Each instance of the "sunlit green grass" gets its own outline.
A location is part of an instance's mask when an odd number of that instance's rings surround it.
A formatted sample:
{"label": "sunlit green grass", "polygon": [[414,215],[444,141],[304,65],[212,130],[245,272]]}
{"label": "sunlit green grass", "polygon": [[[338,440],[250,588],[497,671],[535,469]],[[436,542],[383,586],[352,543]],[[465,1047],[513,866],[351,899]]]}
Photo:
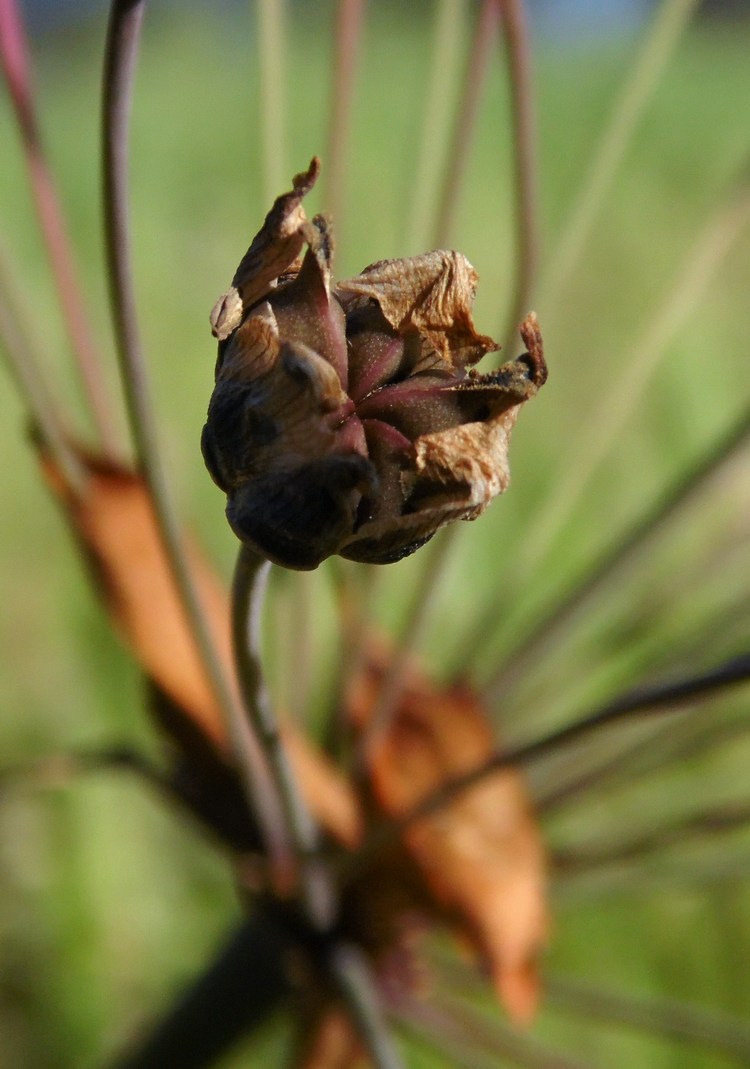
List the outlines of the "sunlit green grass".
{"label": "sunlit green grass", "polygon": [[[480,522],[467,528],[449,567],[429,633],[428,657],[438,668],[503,575],[513,598],[498,597],[497,640],[482,657],[485,670],[545,601],[726,426],[750,393],[747,296],[750,246],[745,236],[673,342],[641,405],[546,559],[519,593],[512,582],[515,560],[560,472],[560,463],[576,464],[575,437],[666,292],[688,247],[748,150],[747,29],[722,34],[702,29],[687,39],[641,125],[581,265],[556,307],[539,306],[550,365],[550,383],[520,420],[513,446],[513,489]],[[0,1066],[94,1066],[197,969],[238,912],[227,865],[193,829],[126,776],[113,773],[49,789],[15,789],[0,802]],[[254,27],[241,10],[231,20],[196,13],[168,18],[154,11],[147,23],[133,123],[134,249],[142,322],[170,475],[182,510],[226,573],[235,550],[220,495],[206,474],[197,449],[215,361],[206,317],[263,217]],[[138,674],[107,628],[62,521],[42,486],[28,445],[23,412],[8,376],[1,377],[3,479],[0,483],[2,764],[68,749],[126,742],[154,753]],[[686,887],[663,883],[562,900],[550,951],[551,965],[640,994],[668,993],[747,1015],[750,980],[740,948],[750,940],[748,907],[736,885]],[[503,730],[517,738],[568,716],[653,668],[683,663],[671,647],[707,603],[734,593],[722,572],[703,588],[686,564],[705,530],[722,530],[722,513],[686,513],[684,533],[658,553],[661,565],[614,587],[576,643],[557,652],[502,713]],[[418,252],[401,244],[415,196],[412,180],[427,65],[425,24],[387,5],[374,5],[356,104],[347,199],[338,237],[338,273],[344,277],[376,259]],[[103,24],[60,39],[38,41],[37,67],[44,132],[61,188],[96,328],[109,359],[110,343],[100,237],[97,144],[99,71]],[[631,56],[629,44],[564,49],[547,40],[537,54],[543,232],[551,247]],[[479,269],[478,320],[481,330],[501,332],[510,291],[513,254],[505,82],[498,68],[492,74],[454,241]],[[57,395],[78,409],[66,346],[33,217],[6,101],[0,105],[2,231]],[[325,149],[329,67],[328,4],[299,13],[288,57],[288,128],[284,133],[288,178]],[[554,831],[565,837],[642,825],[653,808],[694,795],[696,803],[742,778],[747,745],[675,772],[668,786],[583,811]],[[729,1064],[723,1058],[615,1030],[609,1032],[549,1012],[539,1030],[600,1065],[698,1069]],[[398,621],[421,557],[394,566],[377,613],[386,622]],[[302,582],[326,608],[331,602],[326,569],[276,586],[282,607]],[[312,209],[326,208],[317,190]]]}

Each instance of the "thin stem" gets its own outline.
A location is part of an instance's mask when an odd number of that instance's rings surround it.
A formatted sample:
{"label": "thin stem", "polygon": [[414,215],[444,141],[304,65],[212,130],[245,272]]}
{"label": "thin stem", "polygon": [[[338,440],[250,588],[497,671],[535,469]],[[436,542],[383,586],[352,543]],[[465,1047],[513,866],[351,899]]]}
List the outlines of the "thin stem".
{"label": "thin stem", "polygon": [[535,740],[508,750],[495,752],[485,761],[468,772],[449,780],[428,795],[407,814],[376,829],[354,857],[353,864],[357,866],[397,838],[411,824],[438,811],[464,792],[495,772],[508,767],[520,767],[574,742],[578,742],[599,730],[635,715],[677,712],[683,705],[708,698],[718,691],[750,680],[750,652],[727,660],[715,667],[697,675],[638,688],[624,694],[589,714]]}
{"label": "thin stem", "polygon": [[[742,412],[730,428],[705,452],[640,516],[602,551],[592,564],[542,616],[528,633],[512,649],[482,688],[483,699],[491,704],[520,678],[532,664],[537,663],[591,600],[608,583],[612,582],[651,541],[676,514],[697,497],[717,471],[750,440],[750,407]],[[489,619],[483,614],[479,624],[468,638],[475,648],[486,637]],[[497,611],[492,608],[493,619]]]}
{"label": "thin stem", "polygon": [[598,215],[613,178],[628,147],[641,116],[679,40],[681,34],[697,6],[697,0],[664,0],[644,34],[642,47],[630,66],[631,73],[622,90],[597,149],[592,153],[591,162],[565,224],[548,268],[544,299],[547,306],[557,305],[563,287],[575,268]]}
{"label": "thin stem", "polygon": [[344,210],[344,194],[347,154],[357,67],[360,49],[365,10],[365,0],[338,0],[338,7],[330,120],[328,140],[327,166],[324,172],[325,190],[325,201],[335,221],[337,234],[341,235]]}
{"label": "thin stem", "polygon": [[67,332],[85,396],[98,437],[105,448],[114,453],[117,449],[111,401],[103,379],[100,355],[94,342],[85,309],[72,249],[64,221],[56,188],[43,151],[40,132],[35,110],[27,46],[21,15],[16,0],[0,0],[0,61],[8,87],[21,138],[25,162],[37,217]]}
{"label": "thin stem", "polygon": [[[284,805],[285,814],[298,866],[301,899],[307,919],[313,930],[324,936],[331,932],[336,916],[337,898],[332,869],[322,858],[319,848],[319,834],[300,792],[281,737],[280,726],[265,683],[260,656],[261,614],[270,563],[244,543],[239,552],[234,576],[232,604],[232,626],[234,653],[246,706]],[[377,1069],[399,1069],[400,1063],[382,1018],[374,983],[368,966],[359,949],[335,938],[326,956],[326,966],[348,1008],[361,1040]]]}
{"label": "thin stem", "polygon": [[440,581],[452,550],[456,543],[456,526],[439,532],[429,551],[423,551],[422,570],[417,583],[401,629],[396,641],[365,731],[362,738],[359,766],[366,767],[390,726],[397,709],[407,681],[410,661],[423,636],[432,616],[432,612],[440,586]]}
{"label": "thin stem", "polygon": [[[493,1016],[478,1009],[475,1002],[485,992],[472,986],[470,998],[454,997],[440,989],[431,992],[429,1003],[407,995],[400,1000],[398,1015],[405,1028],[429,1040],[431,1048],[436,1046],[450,1058],[451,1064],[463,1065],[468,1069],[496,1069],[499,1056],[524,1069],[593,1069],[590,1064],[550,1048],[523,1032],[503,1025],[493,1008]],[[451,983],[449,990],[466,990],[466,982],[472,980],[462,973],[463,988]]]}
{"label": "thin stem", "polygon": [[31,331],[22,312],[20,294],[14,293],[13,274],[4,252],[0,248],[0,343],[33,422],[35,431],[39,434],[65,481],[76,496],[82,493],[86,478],[84,468],[66,436],[58,405],[47,385],[47,376],[37,356],[38,347],[31,337]]}
{"label": "thin stem", "polygon": [[633,745],[620,750],[605,760],[575,777],[554,787],[541,796],[535,795],[536,812],[548,818],[573,805],[585,803],[591,791],[611,790],[621,785],[632,785],[636,777],[663,770],[676,762],[685,760],[695,755],[702,755],[726,742],[748,734],[750,727],[743,721],[714,724],[701,724],[699,732],[695,733],[695,725],[688,716],[677,733],[672,723]]}
{"label": "thin stem", "polygon": [[261,627],[261,613],[270,566],[269,562],[244,543],[239,550],[233,581],[232,606],[233,651],[245,704],[253,729],[272,774],[276,790],[282,800],[286,826],[298,866],[301,894],[310,921],[320,931],[328,930],[333,920],[335,904],[330,882],[318,858],[318,833],[300,792],[281,737],[280,726],[267,689],[260,659]]}
{"label": "thin stem", "polygon": [[602,841],[571,848],[562,847],[555,850],[552,857],[553,872],[557,879],[573,877],[597,868],[637,861],[648,855],[697,838],[710,837],[742,828],[750,823],[750,805],[746,803],[729,803],[682,816],[663,827],[650,830],[623,843],[609,835]]}
{"label": "thin stem", "polygon": [[332,561],[339,620],[339,656],[331,689],[330,714],[326,737],[326,748],[337,757],[342,765],[346,766],[351,758],[351,726],[346,715],[346,701],[351,681],[359,678],[367,662],[372,609],[379,578],[384,574],[373,566],[356,565],[346,561],[337,559]]}
{"label": "thin stem", "polygon": [[499,18],[497,0],[482,0],[466,65],[463,81],[463,94],[459,105],[448,154],[447,163],[435,218],[433,247],[450,247],[456,214],[466,172],[471,155],[471,146],[474,136],[478,111],[492,48],[496,37]]}
{"label": "thin stem", "polygon": [[228,735],[252,809],[256,815],[273,871],[283,883],[290,859],[281,806],[262,755],[217,654],[184,551],[177,518],[161,463],[154,415],[139,334],[131,266],[128,196],[128,138],[130,105],[144,0],[114,0],[111,9],[105,64],[103,136],[105,231],[113,317],[121,375],[137,458],[149,490],[165,555],[201,660],[225,720]]}
{"label": "thin stem", "polygon": [[665,998],[639,998],[610,991],[597,982],[595,986],[569,977],[547,975],[545,981],[548,1004],[558,1010],[623,1025],[703,1046],[714,1051],[720,1051],[745,1067],[750,1060],[750,1029],[745,1022],[703,1007]]}
{"label": "thin stem", "polygon": [[406,252],[417,252],[426,247],[429,240],[430,221],[437,193],[439,178],[444,168],[447,144],[447,130],[446,117],[456,93],[464,17],[467,6],[466,0],[439,0],[436,9],[431,55],[430,71],[427,77],[423,116],[420,124],[421,138],[411,186],[412,198],[406,222]]}
{"label": "thin stem", "polygon": [[562,476],[557,479],[523,545],[520,559],[515,567],[521,574],[521,580],[535,570],[548,555],[565,525],[574,513],[589,483],[603,461],[622,440],[622,433],[631,419],[671,341],[701,301],[701,297],[750,219],[750,191],[744,176],[741,185],[709,219],[694,242],[667,294],[622,365],[620,373],[610,378],[606,395],[598,398],[596,407],[580,425],[576,435],[574,463],[560,458]]}
{"label": "thin stem", "polygon": [[285,122],[285,84],[284,67],[286,28],[286,0],[258,0],[258,56],[260,91],[261,158],[263,169],[263,203],[271,204],[286,181]]}
{"label": "thin stem", "polygon": [[536,122],[533,98],[530,42],[523,0],[498,0],[504,29],[504,38],[508,60],[514,147],[516,242],[517,250],[515,262],[514,288],[505,335],[505,346],[510,349],[515,339],[518,327],[530,307],[535,286],[539,256],[537,209]]}
{"label": "thin stem", "polygon": [[563,746],[582,739],[602,727],[610,725],[635,714],[672,712],[685,704],[712,696],[714,692],[750,680],[750,652],[726,660],[716,667],[695,675],[668,682],[642,686],[629,691],[588,715],[530,743],[509,751],[496,753],[483,765],[449,783],[419,804],[413,813],[404,818],[408,822],[434,811],[460,791],[465,790],[497,769],[528,762]]}
{"label": "thin stem", "polygon": [[334,946],[329,958],[329,969],[348,1007],[361,1041],[375,1069],[402,1069],[403,1064],[390,1035],[370,969],[361,951],[355,945],[340,942]]}

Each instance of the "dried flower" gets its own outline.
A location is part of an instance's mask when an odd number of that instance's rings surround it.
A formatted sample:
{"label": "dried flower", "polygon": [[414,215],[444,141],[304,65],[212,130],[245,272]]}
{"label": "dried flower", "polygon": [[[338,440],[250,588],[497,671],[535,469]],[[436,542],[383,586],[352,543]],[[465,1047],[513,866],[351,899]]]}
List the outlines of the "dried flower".
{"label": "dried flower", "polygon": [[457,519],[475,519],[508,484],[508,441],[521,404],[533,396],[546,379],[541,337],[533,312],[523,322],[520,332],[529,352],[484,376],[469,369],[497,344],[474,329],[471,312],[477,275],[462,253],[438,250],[414,258],[376,262],[354,278],[334,285],[331,278],[333,243],[330,223],[324,215],[307,220],[301,202],[317,180],[320,162],[314,158],[307,172],[294,178],[292,191],[278,198],[238,268],[230,290],[216,303],[210,320],[219,345],[216,379],[201,446],[213,480],[228,494],[227,515],[235,534],[277,563],[297,569],[312,569],[333,553],[370,563],[389,563],[406,556],[428,541],[440,526]]}

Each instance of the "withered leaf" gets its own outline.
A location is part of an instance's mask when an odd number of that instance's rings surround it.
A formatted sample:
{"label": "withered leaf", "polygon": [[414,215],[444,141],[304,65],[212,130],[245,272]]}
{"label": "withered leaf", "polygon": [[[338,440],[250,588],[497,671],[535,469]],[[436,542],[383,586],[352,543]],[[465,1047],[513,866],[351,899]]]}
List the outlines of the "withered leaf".
{"label": "withered leaf", "polygon": [[399,333],[418,332],[441,357],[447,367],[458,368],[475,363],[487,352],[500,348],[491,338],[477,333],[473,325],[472,309],[476,291],[477,277],[475,269],[461,253],[447,250],[438,250],[415,257],[377,262],[365,268],[358,276],[339,283],[336,289],[346,308],[353,298],[367,298],[377,302],[387,320]]}
{"label": "withered leaf", "polygon": [[211,313],[212,332],[220,340],[226,339],[240,323],[243,312],[265,296],[277,279],[288,270],[299,254],[305,242],[304,229],[307,221],[301,202],[314,186],[320,172],[320,162],[316,156],[311,162],[307,171],[294,177],[292,191],[277,198],[267,216],[263,226],[252,242],[235,273],[230,290],[219,298]]}
{"label": "withered leaf", "polygon": [[[489,967],[498,995],[513,1018],[526,1023],[534,1014],[540,989],[536,963],[548,929],[544,848],[522,776],[517,770],[497,771],[432,814],[412,823],[404,833],[405,847],[421,873],[435,906],[472,940]],[[463,690],[440,691],[432,687],[418,670],[412,667],[407,686],[389,728],[377,746],[370,763],[371,784],[376,801],[387,816],[402,817],[443,784],[484,763],[496,745],[487,719],[475,696]],[[353,691],[350,710],[355,721],[364,729],[383,670],[372,663],[368,675]]]}
{"label": "withered leaf", "polygon": [[[202,668],[169,571],[146,487],[140,477],[124,466],[80,451],[80,459],[88,475],[82,494],[75,495],[49,458],[42,457],[46,481],[60,501],[90,563],[97,588],[101,593],[111,619],[143,669],[172,701],[173,716],[182,714],[192,728],[197,728],[220,754],[227,755],[228,747],[223,721]],[[350,845],[359,840],[362,818],[353,792],[338,770],[288,723],[283,728],[285,740],[306,799],[319,823],[340,842]],[[229,605],[226,590],[192,539],[186,539],[186,550],[199,597],[209,621],[216,648],[235,686],[231,641]],[[179,746],[185,737],[177,724],[173,736]]]}

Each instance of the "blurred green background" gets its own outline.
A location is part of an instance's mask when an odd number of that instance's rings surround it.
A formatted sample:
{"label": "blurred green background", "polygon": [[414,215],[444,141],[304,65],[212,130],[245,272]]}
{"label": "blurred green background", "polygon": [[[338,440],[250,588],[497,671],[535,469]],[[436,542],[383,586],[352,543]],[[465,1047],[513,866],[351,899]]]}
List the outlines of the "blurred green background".
{"label": "blurred green background", "polygon": [[[448,561],[423,647],[437,673],[454,662],[472,623],[493,604],[497,613],[470,661],[478,679],[486,677],[546,604],[708,447],[749,403],[750,243],[741,228],[712,280],[682,309],[674,286],[699,232],[722,205],[748,157],[750,25],[742,20],[728,24],[699,23],[686,33],[640,122],[580,260],[562,282],[543,280],[537,303],[550,364],[550,382],[519,422],[512,452],[513,487],[478,523],[466,526]],[[0,1066],[46,1069],[99,1065],[192,976],[239,913],[227,863],[193,827],[125,774],[109,773],[49,785],[30,779],[0,787]],[[197,448],[215,362],[207,315],[264,216],[256,23],[250,9],[155,8],[148,14],[133,119],[132,197],[137,288],[165,455],[182,513],[227,575],[236,548]],[[138,673],[109,630],[60,516],[42,488],[13,382],[1,376],[0,589],[0,765],[119,742],[155,754]],[[505,739],[527,739],[649,675],[704,667],[748,644],[748,456],[740,456],[629,572],[620,576],[497,705],[498,723]],[[750,841],[741,833],[555,884],[555,922],[548,967],[633,996],[670,996],[749,1019]],[[371,4],[354,102],[345,200],[337,228],[337,274],[344,278],[375,259],[416,253],[433,240],[407,245],[421,196],[434,215],[437,185],[413,187],[428,73],[432,5]],[[105,18],[36,37],[34,58],[44,138],[66,209],[93,321],[115,387],[100,230],[97,100]],[[626,36],[538,41],[535,62],[540,154],[540,214],[545,252],[551,254],[623,82],[632,70],[638,41]],[[452,243],[478,268],[477,326],[494,334],[504,330],[514,267],[507,80],[499,59],[491,65]],[[737,729],[730,746],[696,747],[691,759],[629,779],[618,789],[568,810],[546,825],[553,846],[623,839],[682,813],[747,796],[748,738]],[[7,100],[0,107],[2,238],[56,397],[84,422]],[[276,694],[299,713],[303,701],[322,707],[336,656],[330,573],[325,567],[313,575],[277,577],[272,590],[268,651]],[[327,145],[333,5],[295,5],[285,55],[286,120],[278,135],[286,181]],[[537,1037],[598,1066],[704,1069],[742,1063],[699,1043],[679,1043],[559,1010],[552,1003],[539,1020]],[[649,327],[673,298],[681,311],[612,446],[584,484],[575,484],[591,450],[591,423],[617,417],[623,375],[649,340]],[[373,612],[388,627],[398,628],[423,561],[420,553],[382,576]],[[748,700],[742,688],[689,716],[741,726]],[[542,794],[586,757],[575,755],[534,769],[533,786]],[[267,1065],[286,1028],[270,1029],[266,1054],[253,1045],[226,1063]],[[307,695],[284,673],[302,633]],[[627,745],[643,728],[613,732],[604,747]],[[425,1043],[416,1064],[450,1064]],[[313,210],[325,209],[325,184],[310,197]]]}

